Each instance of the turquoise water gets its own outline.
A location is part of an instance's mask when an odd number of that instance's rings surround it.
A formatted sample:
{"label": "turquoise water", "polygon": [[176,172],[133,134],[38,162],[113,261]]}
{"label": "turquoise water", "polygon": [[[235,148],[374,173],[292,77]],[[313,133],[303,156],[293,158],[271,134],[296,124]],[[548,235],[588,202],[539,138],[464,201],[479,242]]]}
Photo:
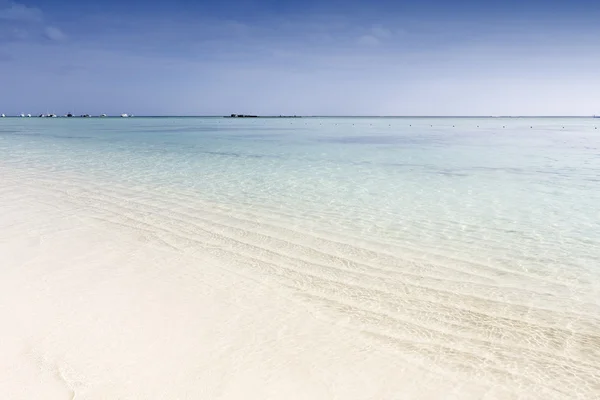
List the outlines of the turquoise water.
{"label": "turquoise water", "polygon": [[[430,332],[453,332],[457,347],[488,360],[456,361],[460,356],[450,354],[431,356],[447,367],[473,377],[486,366],[470,372],[465,364],[482,362],[510,372],[514,382],[533,382],[550,391],[545,394],[597,394],[600,354],[600,129],[598,120],[581,118],[316,118],[287,119],[159,118],[103,119],[10,119],[0,120],[0,166],[60,186],[82,206],[123,207],[111,209],[112,215],[127,213],[138,224],[145,223],[147,234],[167,241],[197,235],[203,245],[226,246],[219,235],[227,231],[227,240],[252,241],[264,253],[282,251],[298,276],[259,267],[253,273],[269,276],[301,297],[304,292],[367,310],[397,315],[394,323],[370,321],[357,310],[355,326],[396,337],[422,332],[397,326],[398,321],[424,324],[424,335],[438,346],[449,339]],[[302,279],[327,274],[329,284],[316,289]],[[427,358],[428,349],[397,346],[396,350]],[[317,309],[331,311],[330,319],[340,318],[345,312],[323,302]],[[489,373],[491,383],[508,382]],[[287,260],[271,261],[282,269]],[[247,248],[242,253],[260,257]],[[533,353],[523,357],[524,347]],[[210,224],[223,222],[225,229]],[[192,220],[201,214],[204,222]],[[489,345],[474,342],[489,339]]]}
{"label": "turquoise water", "polygon": [[21,168],[32,164],[52,171],[73,171],[109,181],[186,191],[204,200],[263,209],[277,209],[325,228],[348,231],[357,236],[404,243],[427,250],[439,248],[505,264],[509,268],[525,270],[535,267],[575,280],[600,275],[600,134],[593,119],[454,119],[336,118],[234,120],[221,118],[135,119],[95,120],[3,120],[0,126],[1,162]]}

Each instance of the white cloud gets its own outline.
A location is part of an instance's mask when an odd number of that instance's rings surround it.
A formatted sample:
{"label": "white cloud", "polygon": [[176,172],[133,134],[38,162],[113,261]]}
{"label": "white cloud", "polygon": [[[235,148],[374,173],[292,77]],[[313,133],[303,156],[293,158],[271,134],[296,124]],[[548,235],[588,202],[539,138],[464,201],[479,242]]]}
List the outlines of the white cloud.
{"label": "white cloud", "polygon": [[0,9],[0,20],[18,21],[27,22],[38,22],[42,21],[43,17],[42,11],[40,9],[33,7],[28,7],[23,4],[10,2]]}
{"label": "white cloud", "polygon": [[368,46],[376,46],[380,45],[380,40],[376,37],[372,35],[363,35],[358,39],[358,43],[359,45]]}
{"label": "white cloud", "polygon": [[45,20],[43,13],[39,8],[34,7],[30,7],[24,4],[8,1],[0,0],[0,21],[3,21],[0,25],[0,38],[7,42],[18,41],[26,41],[38,39],[44,37],[52,41],[64,41],[67,37],[60,29],[54,26],[47,26]]}
{"label": "white cloud", "polygon": [[231,20],[224,23],[224,27],[228,32],[236,34],[248,34],[250,30],[249,26],[243,23],[233,20]]}
{"label": "white cloud", "polygon": [[392,32],[388,29],[380,25],[375,25],[368,29],[365,34],[358,38],[357,43],[360,45],[373,47],[381,45],[383,42],[392,37]]}
{"label": "white cloud", "polygon": [[44,35],[49,39],[55,41],[61,41],[67,38],[66,34],[63,33],[60,29],[55,27],[49,26],[50,27],[46,27],[44,31]]}
{"label": "white cloud", "polygon": [[391,37],[392,35],[391,31],[390,30],[378,25],[375,26],[371,28],[371,34],[375,37],[383,39],[387,39]]}

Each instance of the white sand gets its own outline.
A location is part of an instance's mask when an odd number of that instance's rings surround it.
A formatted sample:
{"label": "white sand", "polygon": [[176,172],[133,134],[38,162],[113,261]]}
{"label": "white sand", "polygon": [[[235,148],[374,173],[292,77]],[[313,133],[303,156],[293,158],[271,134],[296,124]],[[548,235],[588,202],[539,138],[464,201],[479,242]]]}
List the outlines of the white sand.
{"label": "white sand", "polygon": [[127,230],[107,227],[88,215],[86,210],[76,210],[24,187],[14,186],[2,192],[0,223],[0,316],[2,335],[0,346],[0,397],[4,399],[75,399],[334,399],[402,398],[401,393],[411,389],[411,375],[392,357],[375,349],[349,334],[348,330],[321,319],[270,285],[230,270],[196,250],[176,251]]}
{"label": "white sand", "polygon": [[[155,234],[141,227],[154,224],[152,214],[144,214],[144,201],[136,202],[136,223],[127,223],[100,206],[100,189],[94,196],[73,191],[77,185],[42,176],[20,175],[5,168],[0,194],[0,399],[396,399],[535,398],[568,398],[570,393],[548,383],[551,376],[582,385],[582,395],[596,392],[591,377],[571,378],[570,370],[561,376],[555,364],[575,357],[574,352],[566,355],[535,347],[535,354],[518,359],[524,348],[507,351],[506,343],[518,341],[519,333],[504,332],[508,341],[497,340],[499,350],[481,358],[461,354],[481,348],[474,325],[460,328],[447,324],[433,330],[434,321],[423,321],[423,330],[410,319],[410,302],[398,303],[396,325],[383,326],[381,316],[375,312],[368,314],[351,304],[370,303],[368,294],[348,284],[338,291],[338,305],[327,305],[325,294],[311,275],[289,275],[287,282],[240,255],[239,261],[218,256],[219,244],[210,232],[203,242],[188,241],[192,234],[180,228],[178,238],[167,242],[165,234]],[[599,371],[593,354],[580,367],[592,376]],[[457,336],[455,344],[438,339],[454,329]],[[539,372],[543,356],[550,368],[547,376]],[[500,362],[507,364],[505,372],[497,370]],[[516,373],[520,361],[527,372]],[[196,226],[198,238],[206,233]],[[176,229],[164,221],[165,228]],[[541,327],[537,334],[546,335]]]}

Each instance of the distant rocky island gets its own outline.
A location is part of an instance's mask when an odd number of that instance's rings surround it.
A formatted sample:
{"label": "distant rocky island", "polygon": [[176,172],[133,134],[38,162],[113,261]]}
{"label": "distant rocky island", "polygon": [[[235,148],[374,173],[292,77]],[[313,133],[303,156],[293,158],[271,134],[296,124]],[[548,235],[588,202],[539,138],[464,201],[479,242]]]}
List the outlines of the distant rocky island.
{"label": "distant rocky island", "polygon": [[225,116],[225,118],[299,118],[301,117],[295,115],[291,116],[286,116],[282,115],[276,116],[259,116],[255,115],[237,114],[232,114],[228,116]]}

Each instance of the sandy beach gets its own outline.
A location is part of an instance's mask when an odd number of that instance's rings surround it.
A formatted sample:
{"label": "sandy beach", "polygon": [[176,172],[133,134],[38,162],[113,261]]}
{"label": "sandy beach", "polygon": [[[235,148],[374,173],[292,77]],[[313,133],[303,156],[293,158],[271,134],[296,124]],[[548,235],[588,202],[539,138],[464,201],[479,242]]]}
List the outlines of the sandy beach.
{"label": "sandy beach", "polygon": [[335,323],[295,301],[288,290],[262,277],[235,270],[235,262],[228,265],[192,247],[177,249],[148,235],[145,231],[102,218],[87,210],[82,197],[78,206],[65,200],[70,195],[55,182],[51,185],[28,176],[28,181],[3,168],[4,179],[1,196],[0,246],[3,262],[0,283],[0,313],[3,336],[1,343],[0,392],[4,398],[17,399],[101,399],[114,398],[309,399],[332,399],[403,398],[411,394],[427,399],[422,380],[438,381],[432,390],[434,398],[443,383],[451,393],[452,381],[446,382],[422,368],[407,366],[405,360],[374,347],[341,321]]}
{"label": "sandy beach", "polygon": [[[149,134],[125,145],[91,129],[88,138],[60,135],[30,138],[24,134],[1,136],[0,187],[0,398],[12,399],[485,399],[595,399],[600,393],[600,318],[594,265],[594,222],[574,209],[570,218],[552,220],[552,211],[544,214],[545,221],[525,220],[536,228],[516,232],[500,228],[511,212],[488,209],[481,216],[491,222],[477,233],[478,224],[455,226],[461,214],[475,215],[488,204],[512,204],[479,200],[495,189],[485,174],[467,178],[447,174],[448,159],[443,160],[445,171],[434,178],[449,185],[445,201],[425,173],[411,172],[422,188],[390,194],[398,208],[408,203],[413,213],[386,214],[385,207],[371,207],[360,192],[344,200],[342,192],[358,187],[386,200],[385,179],[373,174],[395,173],[396,169],[358,166],[339,168],[346,173],[372,173],[372,179],[354,180],[331,191],[346,209],[326,201],[328,186],[314,184],[309,173],[296,167],[303,159],[244,156],[210,148],[206,154],[189,146],[181,136],[182,146],[147,143]],[[574,228],[578,236],[529,235],[550,222]],[[290,201],[282,191],[262,190],[268,172],[278,182],[310,189],[290,191]],[[474,185],[487,189],[471,199],[461,193]],[[537,203],[548,210],[563,210],[563,203]],[[520,174],[501,183],[510,188],[520,183]],[[588,184],[583,174],[568,196]],[[266,202],[271,198],[283,205],[288,201],[298,207],[276,207]],[[432,198],[431,206],[403,194]],[[406,214],[402,230],[389,224]],[[403,174],[396,181],[410,185],[412,175]],[[157,122],[138,120],[135,130]],[[589,195],[579,200],[583,211]],[[279,161],[281,168],[262,165]],[[481,201],[469,210],[468,201]]]}

